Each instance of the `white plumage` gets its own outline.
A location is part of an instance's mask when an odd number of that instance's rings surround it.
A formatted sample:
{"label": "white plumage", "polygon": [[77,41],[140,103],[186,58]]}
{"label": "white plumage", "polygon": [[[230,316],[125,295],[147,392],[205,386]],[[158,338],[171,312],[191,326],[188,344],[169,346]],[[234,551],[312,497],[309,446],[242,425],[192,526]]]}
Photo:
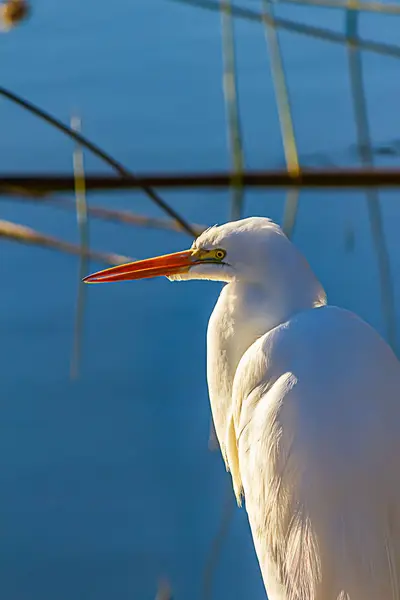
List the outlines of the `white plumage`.
{"label": "white plumage", "polygon": [[211,279],[226,282],[209,321],[207,337],[207,373],[212,413],[219,442],[239,504],[244,496],[255,546],[269,600],[400,600],[400,481],[398,463],[400,455],[400,364],[389,347],[370,326],[348,311],[326,305],[325,292],[304,258],[278,227],[268,219],[255,217],[211,228],[200,235],[189,251],[109,269],[87,278],[90,282],[113,281],[163,275],[173,279]]}

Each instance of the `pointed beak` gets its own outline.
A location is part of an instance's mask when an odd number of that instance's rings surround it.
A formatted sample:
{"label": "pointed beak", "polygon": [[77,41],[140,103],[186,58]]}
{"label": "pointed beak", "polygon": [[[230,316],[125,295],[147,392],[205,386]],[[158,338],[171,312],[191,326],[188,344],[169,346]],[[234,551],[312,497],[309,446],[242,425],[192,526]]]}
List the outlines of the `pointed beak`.
{"label": "pointed beak", "polygon": [[82,282],[89,283],[99,283],[125,281],[163,276],[168,276],[188,272],[191,266],[197,263],[195,256],[195,252],[192,250],[185,251],[133,262],[106,269],[95,273],[84,278]]}

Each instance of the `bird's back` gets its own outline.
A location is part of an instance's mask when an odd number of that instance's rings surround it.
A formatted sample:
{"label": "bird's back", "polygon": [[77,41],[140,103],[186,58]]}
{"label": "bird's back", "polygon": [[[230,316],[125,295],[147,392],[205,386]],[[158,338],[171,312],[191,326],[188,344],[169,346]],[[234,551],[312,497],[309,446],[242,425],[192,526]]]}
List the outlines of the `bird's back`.
{"label": "bird's back", "polygon": [[237,491],[242,486],[259,561],[270,600],[335,600],[339,598],[354,600],[400,600],[400,480],[397,463],[400,451],[400,364],[390,349],[372,328],[350,312],[333,307],[323,307],[302,312],[256,341],[243,356],[235,375],[232,420],[227,436],[228,461]]}

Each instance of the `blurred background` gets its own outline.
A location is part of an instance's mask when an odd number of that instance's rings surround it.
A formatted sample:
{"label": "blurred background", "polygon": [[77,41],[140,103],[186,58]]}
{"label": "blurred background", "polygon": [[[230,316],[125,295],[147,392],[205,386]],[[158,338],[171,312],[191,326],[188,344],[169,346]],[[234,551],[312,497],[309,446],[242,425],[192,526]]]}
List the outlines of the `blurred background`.
{"label": "blurred background", "polygon": [[[206,600],[204,578],[213,543],[231,502],[230,483],[219,453],[209,451],[210,413],[206,381],[205,328],[221,286],[215,283],[189,282],[182,286],[160,279],[111,286],[88,286],[85,299],[79,377],[70,378],[80,269],[80,257],[6,239],[10,221],[76,244],[82,243],[75,211],[61,211],[56,202],[28,201],[1,189],[0,332],[1,347],[0,472],[0,589],[3,600],[154,599],[160,576],[169,578],[176,599]],[[298,164],[311,169],[359,166],[397,167],[400,147],[400,84],[398,56],[361,50],[353,43],[337,43],[279,28],[279,47],[274,33],[272,7],[278,18],[333,31],[337,36],[355,35],[394,47],[398,39],[400,16],[372,10],[361,13],[304,3],[276,3],[242,0],[240,5],[254,14],[270,15],[267,24],[256,18],[237,18],[234,22],[235,57],[232,53],[229,4],[220,12],[163,0],[70,0],[66,2],[36,0],[29,19],[0,36],[1,85],[30,100],[68,125],[73,115],[81,117],[83,134],[139,174],[243,170],[296,170]],[[399,318],[400,206],[397,189],[377,191],[325,189],[296,191],[265,189],[170,189],[159,194],[189,222],[204,226],[225,222],[233,216],[265,215],[282,224],[292,210],[290,233],[327,289],[329,301],[356,311],[394,343]],[[75,142],[5,98],[0,98],[0,176],[61,173],[72,176]],[[214,559],[212,598],[261,600],[265,596],[244,510],[234,509],[229,528]],[[134,226],[90,218],[90,248],[140,258],[188,248],[192,237],[170,228]],[[87,204],[166,219],[161,210],[139,190],[90,192]],[[85,174],[112,173],[97,158],[84,151]],[[105,265],[93,259],[86,267],[88,273]],[[290,99],[291,113],[285,106],[285,93]],[[63,196],[75,203],[74,191]],[[228,92],[233,81],[237,95]]]}

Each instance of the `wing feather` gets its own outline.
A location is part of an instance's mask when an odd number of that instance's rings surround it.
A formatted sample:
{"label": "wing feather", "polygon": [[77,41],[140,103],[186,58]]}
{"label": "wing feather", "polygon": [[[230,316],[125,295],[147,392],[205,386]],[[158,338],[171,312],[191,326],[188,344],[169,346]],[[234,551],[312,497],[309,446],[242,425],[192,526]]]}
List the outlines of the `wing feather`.
{"label": "wing feather", "polygon": [[226,461],[232,477],[236,495],[239,499],[243,490],[255,545],[268,595],[273,600],[399,600],[400,554],[400,480],[397,462],[400,452],[400,366],[390,349],[369,326],[346,311],[326,307],[299,317],[260,338],[245,354],[237,370],[234,383],[232,413],[226,436]]}

